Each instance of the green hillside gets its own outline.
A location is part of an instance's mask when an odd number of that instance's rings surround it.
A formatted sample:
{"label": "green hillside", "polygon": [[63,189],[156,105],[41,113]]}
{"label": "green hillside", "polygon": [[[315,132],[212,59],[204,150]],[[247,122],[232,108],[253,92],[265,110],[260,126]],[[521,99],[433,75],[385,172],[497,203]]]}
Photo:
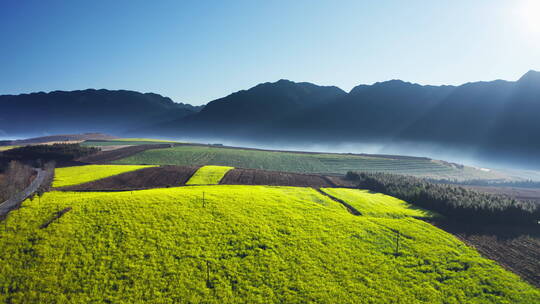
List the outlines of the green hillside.
{"label": "green hillside", "polygon": [[450,164],[421,158],[395,158],[375,157],[346,154],[324,154],[281,152],[213,147],[209,146],[195,146],[186,145],[169,148],[148,150],[114,162],[120,164],[146,164],[169,165],[217,165],[291,172],[308,173],[328,173],[345,174],[349,171],[374,171],[444,179],[476,179],[485,178],[492,179],[501,177],[495,173],[482,171],[469,167],[459,168]]}
{"label": "green hillside", "polygon": [[345,201],[365,216],[400,218],[405,217],[428,218],[434,214],[423,209],[415,207],[404,201],[391,196],[385,195],[381,193],[376,193],[366,190],[339,188],[324,188],[321,190],[337,198]]}
{"label": "green hillside", "polygon": [[[48,192],[40,199],[24,201],[23,207],[11,213],[0,229],[0,302],[11,303],[357,303],[534,303],[540,301],[540,292],[493,262],[484,258],[451,235],[424,222],[404,215],[398,203],[391,212],[385,204],[380,216],[375,212],[368,216],[354,216],[337,202],[311,188],[252,186],[219,186],[197,186],[110,193]],[[399,248],[396,252],[396,230],[400,233]],[[68,211],[60,218],[53,218],[61,210]],[[401,214],[398,218],[387,217],[394,212]],[[376,203],[368,207],[376,212]],[[369,199],[370,193],[361,193]]]}

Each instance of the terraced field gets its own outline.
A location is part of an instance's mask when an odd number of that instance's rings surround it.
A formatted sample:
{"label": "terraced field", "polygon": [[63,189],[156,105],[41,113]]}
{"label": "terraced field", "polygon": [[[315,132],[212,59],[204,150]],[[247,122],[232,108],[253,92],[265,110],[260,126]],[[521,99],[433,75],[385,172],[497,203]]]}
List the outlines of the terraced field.
{"label": "terraced field", "polygon": [[[128,192],[100,193],[48,192],[39,200],[27,200],[21,209],[12,212],[0,231],[0,302],[11,303],[104,303],[335,303],[337,298],[342,303],[537,303],[540,299],[540,292],[493,262],[484,258],[451,235],[431,225],[408,216],[408,207],[398,202],[390,209],[387,202],[379,213],[376,204],[371,204],[371,216],[353,216],[339,203],[310,188],[218,185],[146,190]],[[400,232],[399,247],[396,248],[396,231]],[[361,193],[362,197],[370,197],[370,193]],[[360,202],[353,198],[351,204]]]}
{"label": "terraced field", "polygon": [[119,174],[132,171],[154,166],[130,165],[87,165],[85,166],[78,166],[61,168],[55,169],[55,177],[52,186],[56,188],[61,187],[77,185],[96,180]]}
{"label": "terraced field", "polygon": [[487,172],[469,167],[460,167],[446,163],[423,158],[398,157],[394,158],[388,157],[374,157],[348,154],[300,153],[241,149],[191,145],[182,145],[171,148],[148,150],[113,162],[117,164],[145,164],[168,165],[216,165],[269,170],[301,173],[344,174],[350,171],[372,171],[393,173],[440,179],[455,179],[459,180],[488,178],[486,179],[501,178],[497,173]]}

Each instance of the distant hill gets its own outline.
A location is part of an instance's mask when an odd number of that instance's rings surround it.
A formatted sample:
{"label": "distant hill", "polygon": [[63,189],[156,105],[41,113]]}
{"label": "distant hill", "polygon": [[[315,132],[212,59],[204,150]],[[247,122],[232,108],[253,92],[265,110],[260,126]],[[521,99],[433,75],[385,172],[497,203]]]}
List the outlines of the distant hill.
{"label": "distant hill", "polygon": [[183,104],[175,103],[170,99],[157,94],[120,90],[99,90],[90,89],[74,91],[55,91],[48,93],[38,93],[15,95],[0,95],[0,136],[4,137],[25,135],[30,136],[37,136],[49,134],[68,133],[103,132],[114,134],[120,134],[127,130],[179,118],[196,112],[201,108]]}
{"label": "distant hill", "polygon": [[335,87],[323,87],[308,83],[299,83],[283,80],[273,83],[264,83],[245,91],[241,91],[211,102],[200,112],[172,122],[157,125],[144,131],[154,134],[178,134],[252,140],[294,141],[298,143],[337,142],[362,142],[417,143],[451,148],[457,150],[464,148],[475,151],[478,157],[488,160],[512,159],[528,167],[540,168],[540,122],[537,116],[540,111],[540,72],[530,71],[517,81],[497,81],[468,83],[460,86],[425,86],[397,80],[376,83],[372,85],[360,85],[346,93]]}
{"label": "distant hill", "polygon": [[[174,103],[168,98],[155,94],[145,94],[129,91],[92,90],[27,94],[15,96],[0,96],[0,135],[20,134],[25,132],[44,133],[68,133],[103,132],[116,135],[157,136],[225,139],[267,143],[288,141],[296,144],[371,143],[398,145],[404,143],[413,148],[417,145],[437,146],[437,151],[473,151],[475,157],[483,160],[519,163],[523,168],[540,169],[540,118],[540,72],[530,71],[516,81],[473,82],[457,86],[427,86],[396,80],[357,86],[348,93],[334,86],[319,86],[311,83],[282,80],[271,83],[264,83],[210,102],[203,108]],[[422,150],[412,150],[414,154],[424,155]],[[446,158],[432,153],[433,158]]]}
{"label": "distant hill", "polygon": [[100,133],[85,133],[83,134],[66,134],[38,137],[20,140],[6,141],[5,140],[5,144],[10,145],[28,145],[48,143],[55,142],[70,142],[75,141],[98,140],[111,140],[119,138],[117,137]]}
{"label": "distant hill", "polygon": [[[179,128],[191,134],[201,134],[206,135],[210,134],[224,136],[238,136],[252,134],[252,131],[264,129],[268,131],[273,130],[276,122],[289,119],[295,115],[305,112],[312,108],[323,105],[347,94],[346,92],[334,86],[319,86],[305,82],[297,83],[283,79],[273,83],[263,83],[247,90],[243,90],[210,102],[199,112],[182,119],[154,126],[152,132],[175,132]],[[256,129],[250,130],[251,126]]]}

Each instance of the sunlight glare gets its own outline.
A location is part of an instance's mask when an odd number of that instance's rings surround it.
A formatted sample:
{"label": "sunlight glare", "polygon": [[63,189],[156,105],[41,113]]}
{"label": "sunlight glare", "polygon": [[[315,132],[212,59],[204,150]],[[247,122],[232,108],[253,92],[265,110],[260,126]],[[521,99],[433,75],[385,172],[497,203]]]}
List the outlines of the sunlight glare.
{"label": "sunlight glare", "polygon": [[518,10],[517,11],[519,20],[522,26],[525,27],[525,30],[533,33],[534,34],[540,34],[540,0],[523,0],[519,2]]}

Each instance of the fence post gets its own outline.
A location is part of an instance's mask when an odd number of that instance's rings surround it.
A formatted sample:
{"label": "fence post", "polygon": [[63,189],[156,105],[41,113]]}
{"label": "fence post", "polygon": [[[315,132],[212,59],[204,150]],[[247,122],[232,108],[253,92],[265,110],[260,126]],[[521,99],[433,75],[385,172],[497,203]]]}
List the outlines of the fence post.
{"label": "fence post", "polygon": [[210,280],[210,263],[207,259],[206,261],[206,270],[207,268],[206,284],[207,288],[213,288],[212,284]]}

